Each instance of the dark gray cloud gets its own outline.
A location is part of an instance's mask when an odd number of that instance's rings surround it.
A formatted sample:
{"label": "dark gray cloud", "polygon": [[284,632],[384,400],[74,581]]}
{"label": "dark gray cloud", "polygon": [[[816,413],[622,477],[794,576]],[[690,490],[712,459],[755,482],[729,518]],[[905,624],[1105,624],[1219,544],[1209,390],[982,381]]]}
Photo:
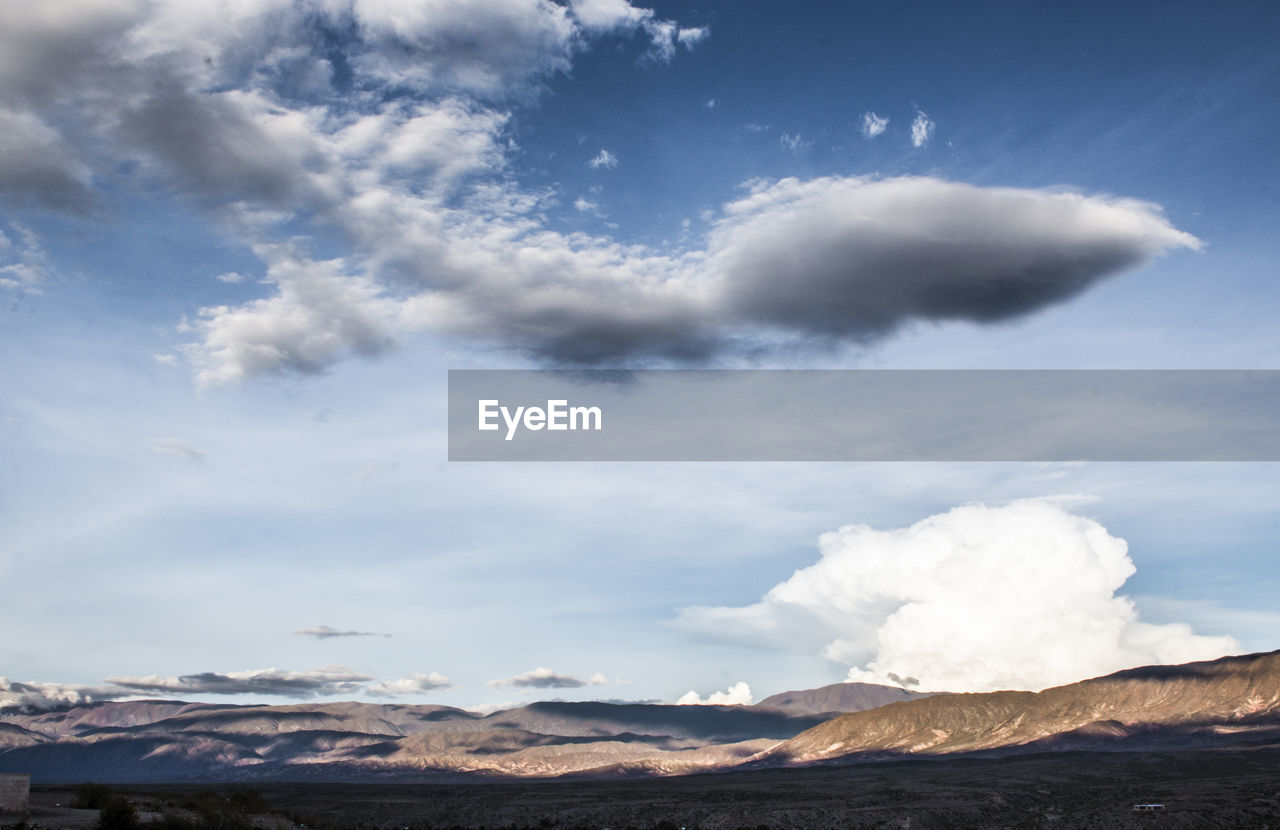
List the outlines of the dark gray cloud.
{"label": "dark gray cloud", "polygon": [[134,693],[242,695],[249,694],[296,697],[325,696],[360,692],[363,684],[374,678],[340,667],[328,667],[301,672],[271,669],[227,674],[209,672],[173,677],[150,676],[144,677],[107,677],[107,682]]}
{"label": "dark gray cloud", "polygon": [[1199,247],[1198,240],[1171,227],[1151,204],[1061,192],[979,187],[929,178],[873,180],[830,178],[805,182],[787,180],[760,186],[750,196],[728,206],[727,215],[714,234],[713,261],[723,288],[724,307],[730,318],[749,324],[761,324],[803,337],[864,342],[881,337],[911,320],[992,322],[1024,315],[1076,296],[1100,280],[1174,247]]}
{"label": "dark gray cloud", "polygon": [[0,197],[19,207],[34,205],[75,213],[84,211],[94,202],[89,167],[79,160],[75,151],[58,132],[31,113],[10,111],[0,108]]}
{"label": "dark gray cloud", "polygon": [[312,627],[295,630],[291,633],[300,636],[308,636],[320,639],[351,637],[390,637],[390,634],[349,630],[338,630],[326,625]]}
{"label": "dark gray cloud", "polygon": [[306,209],[325,201],[315,180],[326,167],[324,160],[310,152],[311,169],[303,165],[311,149],[304,135],[288,136],[290,124],[278,122],[283,116],[271,116],[267,102],[249,94],[198,94],[169,77],[157,75],[152,92],[118,113],[117,134],[125,145],[142,151],[179,179],[184,192],[218,205],[228,200],[248,199],[263,205]]}

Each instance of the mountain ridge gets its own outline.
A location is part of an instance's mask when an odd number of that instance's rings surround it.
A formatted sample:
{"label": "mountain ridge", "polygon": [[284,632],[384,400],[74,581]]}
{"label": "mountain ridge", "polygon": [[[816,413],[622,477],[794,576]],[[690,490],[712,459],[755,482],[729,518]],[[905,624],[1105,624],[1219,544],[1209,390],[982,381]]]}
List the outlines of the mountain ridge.
{"label": "mountain ridge", "polygon": [[1055,739],[1066,739],[1073,746],[1172,730],[1186,733],[1198,728],[1280,725],[1280,651],[1169,666],[1143,666],[1036,692],[943,693],[915,700],[892,703],[878,709],[840,715],[769,750],[753,761],[791,765],[858,756],[873,757],[942,755],[1055,748]]}
{"label": "mountain ridge", "polygon": [[[448,706],[343,702],[270,706],[152,700],[88,704],[54,712],[0,714],[0,772],[30,772],[38,782],[91,780],[114,782],[289,780],[357,781],[417,779],[461,781],[524,778],[663,776],[712,771],[852,763],[890,759],[1005,755],[1078,749],[1132,751],[1280,744],[1280,655],[1279,651],[1181,665],[1140,667],[1037,692],[917,693],[895,687],[848,684],[781,693],[752,706],[681,706],[665,704],[542,701],[484,715]],[[821,709],[833,705],[870,706],[830,717]]]}

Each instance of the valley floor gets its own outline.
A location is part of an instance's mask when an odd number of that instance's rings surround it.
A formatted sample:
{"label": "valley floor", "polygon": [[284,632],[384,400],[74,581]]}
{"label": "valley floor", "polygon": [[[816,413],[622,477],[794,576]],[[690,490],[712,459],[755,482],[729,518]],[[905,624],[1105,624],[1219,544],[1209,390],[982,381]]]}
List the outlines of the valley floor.
{"label": "valley floor", "polygon": [[[1065,753],[992,760],[904,761],[838,767],[744,772],[659,779],[618,781],[563,781],[454,784],[266,784],[253,786],[272,814],[255,817],[257,826],[325,828],[586,828],[692,830],[871,828],[1201,828],[1280,828],[1280,749],[1206,750],[1177,753]],[[146,786],[116,788],[142,809],[159,810],[190,795],[193,786]],[[70,794],[70,788],[38,788],[32,801]],[[1160,812],[1135,813],[1134,803],[1163,803]]]}

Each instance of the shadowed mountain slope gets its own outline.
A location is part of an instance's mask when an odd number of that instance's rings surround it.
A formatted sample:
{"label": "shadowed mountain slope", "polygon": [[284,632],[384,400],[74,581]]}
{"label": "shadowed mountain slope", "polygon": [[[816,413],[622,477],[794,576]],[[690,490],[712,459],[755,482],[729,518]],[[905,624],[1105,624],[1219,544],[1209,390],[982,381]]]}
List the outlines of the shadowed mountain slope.
{"label": "shadowed mountain slope", "polygon": [[1280,727],[1280,651],[1183,665],[1138,668],[1038,692],[1000,692],[976,694],[940,694],[837,717],[784,742],[761,756],[760,762],[789,764],[863,757],[952,754],[986,751],[1017,752],[1090,747],[1141,748],[1152,745],[1194,746],[1227,742],[1250,734],[1269,741]]}

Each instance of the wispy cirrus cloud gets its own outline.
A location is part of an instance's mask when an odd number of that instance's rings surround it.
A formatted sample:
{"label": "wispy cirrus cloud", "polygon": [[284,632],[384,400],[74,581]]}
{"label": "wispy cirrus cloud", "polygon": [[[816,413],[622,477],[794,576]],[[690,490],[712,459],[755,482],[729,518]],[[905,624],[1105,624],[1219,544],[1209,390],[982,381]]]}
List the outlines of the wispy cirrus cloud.
{"label": "wispy cirrus cloud", "polygon": [[196,463],[202,462],[206,456],[205,452],[196,448],[183,439],[173,438],[157,438],[152,440],[152,450],[157,453],[175,456]]}
{"label": "wispy cirrus cloud", "polygon": [[587,162],[588,166],[594,169],[612,169],[617,167],[619,162],[616,156],[606,149],[602,148],[599,153]]}
{"label": "wispy cirrus cloud", "polygon": [[923,147],[930,139],[934,131],[936,124],[922,111],[918,111],[911,125],[911,137],[912,145],[917,148]]}

